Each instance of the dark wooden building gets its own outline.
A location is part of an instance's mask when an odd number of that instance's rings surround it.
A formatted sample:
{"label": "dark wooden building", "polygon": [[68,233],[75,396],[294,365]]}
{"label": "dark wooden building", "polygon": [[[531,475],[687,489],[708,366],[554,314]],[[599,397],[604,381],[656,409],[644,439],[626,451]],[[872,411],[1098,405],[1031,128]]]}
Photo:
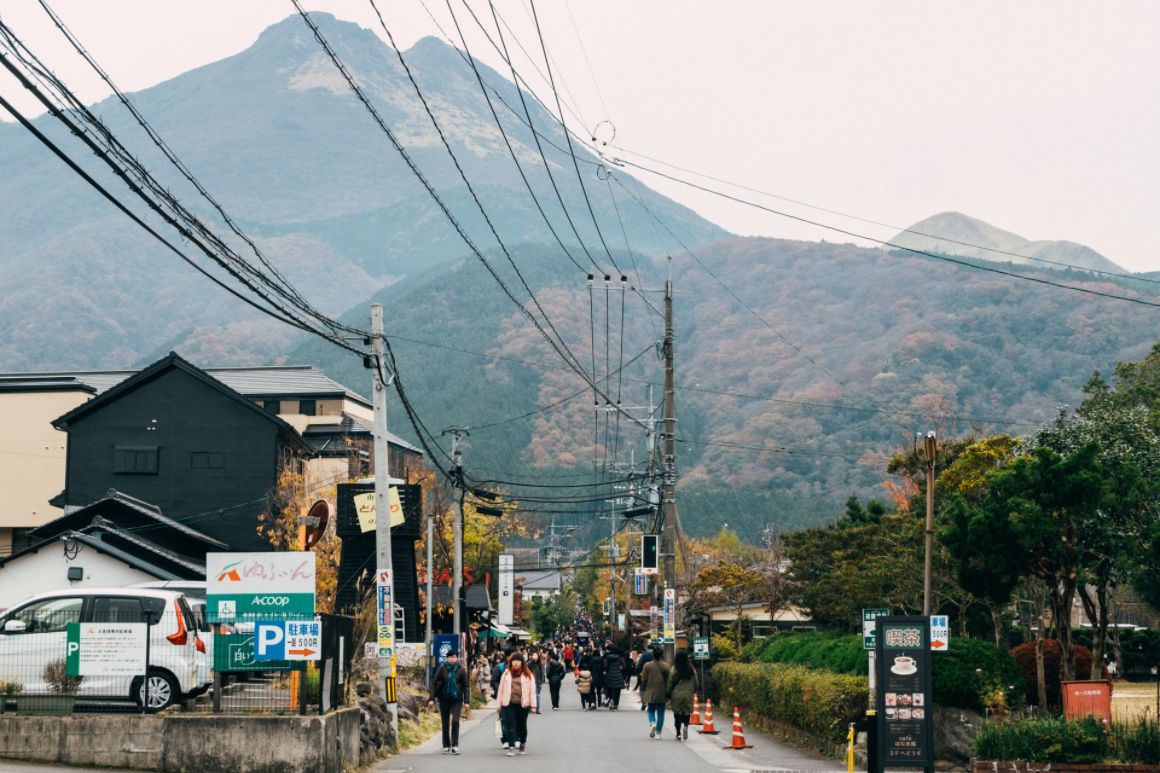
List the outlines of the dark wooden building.
{"label": "dark wooden building", "polygon": [[282,465],[313,454],[313,449],[290,424],[178,356],[171,354],[58,418],[52,425],[68,433],[65,489],[54,503],[68,511],[102,499],[110,488],[151,504],[172,520],[185,523],[237,551],[268,550],[270,545],[256,533],[257,515],[267,509],[267,497],[276,486]]}

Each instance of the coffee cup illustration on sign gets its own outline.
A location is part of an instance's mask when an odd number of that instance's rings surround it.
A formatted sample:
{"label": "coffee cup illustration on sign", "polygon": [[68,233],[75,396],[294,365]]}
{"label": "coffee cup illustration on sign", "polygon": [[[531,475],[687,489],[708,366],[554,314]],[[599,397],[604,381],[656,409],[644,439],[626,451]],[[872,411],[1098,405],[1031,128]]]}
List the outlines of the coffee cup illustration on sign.
{"label": "coffee cup illustration on sign", "polygon": [[902,655],[894,658],[894,663],[890,670],[893,673],[899,675],[910,675],[916,673],[917,667],[915,659],[911,657]]}

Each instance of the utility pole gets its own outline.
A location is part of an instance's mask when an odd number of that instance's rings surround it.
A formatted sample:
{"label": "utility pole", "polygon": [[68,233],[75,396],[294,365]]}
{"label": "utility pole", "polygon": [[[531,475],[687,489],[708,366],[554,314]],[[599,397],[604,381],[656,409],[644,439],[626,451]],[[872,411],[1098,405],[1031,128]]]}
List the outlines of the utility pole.
{"label": "utility pole", "polygon": [[924,439],[924,451],[926,466],[926,509],[925,532],[924,587],[923,615],[929,617],[932,613],[932,559],[934,535],[933,517],[934,507],[934,476],[937,451],[937,439],[934,431],[929,431]]}
{"label": "utility pole", "polygon": [[434,662],[433,643],[433,623],[432,619],[433,607],[432,595],[433,591],[433,542],[434,510],[428,512],[426,536],[426,594],[425,615],[426,627],[425,640],[428,657],[427,666],[427,679],[428,695],[431,695],[432,682],[434,671],[432,667]]}
{"label": "utility pole", "polygon": [[[462,452],[458,449],[462,438],[469,435],[468,429],[461,427],[449,427],[440,434],[452,436],[453,485],[459,489],[460,493],[458,500],[454,530],[453,607],[453,625],[455,636],[460,636],[462,632],[461,621],[461,603],[463,564],[463,541],[464,503],[466,488],[462,464]],[[461,657],[465,654],[461,652]]]}
{"label": "utility pole", "polygon": [[[676,574],[675,551],[679,526],[675,494],[676,472],[675,447],[675,404],[674,365],[675,353],[673,321],[672,279],[668,278],[665,285],[665,336],[663,346],[663,354],[665,361],[664,424],[664,439],[662,469],[662,493],[664,580],[666,590],[676,590]],[[672,665],[675,657],[675,641],[666,641],[664,645],[665,660]],[[675,594],[671,613],[675,623],[676,617],[676,599]]]}
{"label": "utility pole", "polygon": [[387,414],[386,391],[388,384],[384,366],[385,345],[382,305],[372,304],[371,316],[372,320],[373,412],[374,476],[376,539],[376,549],[379,595],[378,603],[383,604],[384,584],[386,601],[385,620],[380,619],[379,623],[388,627],[390,647],[382,647],[383,634],[380,630],[378,680],[380,693],[387,706],[390,727],[395,738],[398,732],[397,693],[395,687],[393,562],[388,497],[390,484],[387,430]]}

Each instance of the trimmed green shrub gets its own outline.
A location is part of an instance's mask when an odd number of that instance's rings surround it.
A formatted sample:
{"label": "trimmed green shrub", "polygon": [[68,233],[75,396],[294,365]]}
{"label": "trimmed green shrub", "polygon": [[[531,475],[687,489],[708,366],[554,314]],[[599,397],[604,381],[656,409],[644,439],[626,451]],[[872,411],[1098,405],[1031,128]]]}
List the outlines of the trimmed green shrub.
{"label": "trimmed green shrub", "polygon": [[[955,637],[946,653],[932,653],[932,673],[934,700],[937,704],[971,709],[982,713],[987,709],[1000,708],[994,704],[1000,699],[1010,708],[1022,705],[1026,691],[1026,684],[1018,665],[1009,653],[987,642]],[[824,632],[800,632],[773,636],[747,646],[741,660],[755,662],[797,664],[838,673],[864,677],[868,672],[868,653],[863,648],[861,636]]]}
{"label": "trimmed green shrub", "polygon": [[1025,719],[1012,723],[984,722],[972,745],[976,759],[991,760],[1066,763],[1094,763],[1108,760],[1110,749],[1108,736],[1102,723],[1089,716],[1076,722],[1053,718]]}
{"label": "trimmed green shrub", "polygon": [[966,708],[982,713],[987,709],[1002,711],[1003,707],[1011,709],[1023,704],[1026,696],[1026,683],[1018,664],[1011,654],[987,642],[961,638],[953,638],[947,652],[932,655],[933,661],[932,675],[934,699],[938,705]]}
{"label": "trimmed green shrub", "polygon": [[743,706],[767,719],[793,726],[827,744],[842,743],[845,739],[849,723],[861,721],[867,708],[867,678],[813,670],[802,666],[780,664],[720,662],[713,668],[712,675],[718,686],[720,698],[726,708],[733,705]]}

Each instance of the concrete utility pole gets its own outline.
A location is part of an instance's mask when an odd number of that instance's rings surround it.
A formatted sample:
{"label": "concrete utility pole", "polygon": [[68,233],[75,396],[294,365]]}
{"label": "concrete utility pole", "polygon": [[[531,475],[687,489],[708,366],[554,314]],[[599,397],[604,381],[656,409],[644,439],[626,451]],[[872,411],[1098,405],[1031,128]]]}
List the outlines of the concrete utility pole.
{"label": "concrete utility pole", "polygon": [[[372,323],[373,387],[373,423],[376,543],[376,554],[379,586],[385,576],[390,609],[386,609],[386,624],[390,627],[392,644],[394,637],[394,580],[388,493],[390,484],[387,430],[387,414],[386,391],[388,383],[385,371],[385,342],[383,324],[383,310],[381,304],[373,304],[371,312]],[[387,706],[390,725],[396,738],[398,733],[397,692],[394,686],[394,646],[387,651],[380,647],[378,669],[380,694]]]}
{"label": "concrete utility pole", "polygon": [[925,437],[923,446],[926,465],[926,509],[925,532],[924,587],[923,615],[929,617],[932,613],[932,561],[934,534],[933,518],[934,508],[934,476],[937,451],[937,441],[935,432],[930,430]]}
{"label": "concrete utility pole", "polygon": [[462,453],[458,448],[462,438],[469,435],[468,429],[460,427],[452,427],[443,430],[442,435],[452,435],[452,460],[454,467],[452,472],[455,477],[454,485],[460,490],[454,527],[453,625],[454,633],[458,636],[462,634],[461,619],[461,603],[463,564],[463,543],[464,503],[466,488],[462,465]]}
{"label": "concrete utility pole", "polygon": [[426,665],[428,694],[429,696],[432,685],[433,673],[432,665],[434,661],[433,656],[433,623],[432,619],[433,607],[432,595],[433,591],[433,540],[434,512],[432,509],[427,518],[426,543],[426,591],[425,620],[426,624],[425,641],[428,660]]}
{"label": "concrete utility pole", "polygon": [[[674,367],[675,351],[673,325],[672,280],[667,278],[665,286],[665,335],[663,347],[665,361],[664,424],[664,439],[662,469],[663,552],[664,562],[664,581],[666,588],[676,590],[676,572],[675,551],[679,526],[675,494],[676,472],[675,447],[675,402]],[[671,664],[675,657],[675,642],[665,641],[664,648],[666,661]],[[676,620],[676,602],[674,598],[673,616]]]}

